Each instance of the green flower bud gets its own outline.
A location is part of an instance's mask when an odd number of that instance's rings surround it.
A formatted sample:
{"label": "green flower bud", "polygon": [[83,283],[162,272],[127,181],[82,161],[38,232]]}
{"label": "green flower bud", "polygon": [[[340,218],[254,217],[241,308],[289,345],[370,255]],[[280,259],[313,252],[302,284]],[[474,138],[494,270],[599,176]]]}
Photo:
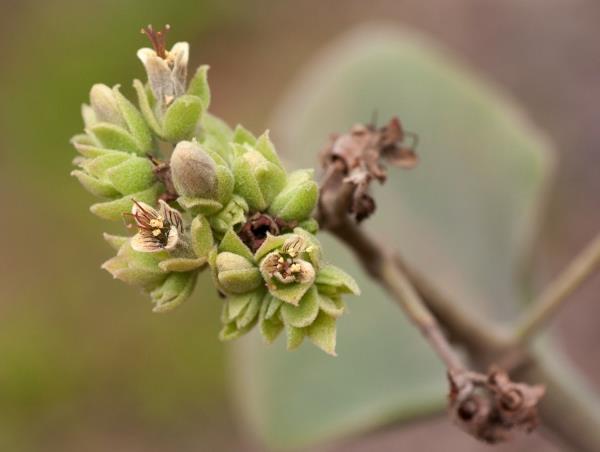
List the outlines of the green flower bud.
{"label": "green flower bud", "polygon": [[149,152],[152,147],[152,137],[148,126],[139,110],[120,93],[118,85],[111,89],[107,86],[102,84],[95,84],[90,91],[90,106],[83,105],[82,113],[86,127],[86,131],[92,139],[92,143],[102,148],[142,154]]}
{"label": "green flower bud", "polygon": [[102,268],[111,273],[115,279],[119,279],[128,284],[140,287],[149,294],[154,305],[153,312],[165,312],[177,306],[189,296],[193,290],[197,277],[197,266],[189,266],[184,270],[182,266],[179,271],[171,271],[165,263],[176,261],[183,261],[184,258],[172,258],[167,250],[160,250],[156,252],[136,251],[132,246],[133,240],[123,237],[104,235],[112,247],[119,246],[117,255],[103,264]]}
{"label": "green flower bud", "polygon": [[207,154],[197,142],[183,141],[178,143],[172,154],[170,162],[174,186],[178,193],[182,196],[191,197],[208,198],[215,199],[217,190],[216,164],[212,158]]}
{"label": "green flower bud", "polygon": [[223,209],[209,219],[211,227],[218,233],[222,235],[230,229],[234,228],[246,221],[246,215],[249,209],[248,205],[244,199],[237,195],[233,195],[232,199],[229,202]]}
{"label": "green flower bud", "polygon": [[282,189],[285,186],[287,177],[285,171],[278,165],[269,160],[258,150],[247,144],[242,145],[233,143],[235,155],[233,165],[233,172],[235,176],[235,192],[244,198],[247,202],[251,210],[262,211],[266,210],[276,196]]}
{"label": "green flower bud", "polygon": [[259,312],[263,303],[263,299],[265,295],[264,289],[260,288],[256,290],[245,294],[231,296],[226,299],[223,308],[221,319],[224,325],[219,335],[221,340],[231,340],[241,336],[252,329],[259,319]]}
{"label": "green flower bud", "polygon": [[195,271],[181,273],[175,272],[171,273],[162,284],[151,292],[150,291],[151,300],[154,305],[153,312],[160,313],[170,311],[179,305],[189,297],[193,291],[197,280],[197,272]]}
{"label": "green flower bud", "polygon": [[226,203],[231,199],[234,183],[232,174],[224,160],[216,153],[208,149],[203,148],[200,144],[194,141],[183,141],[178,143],[171,157],[170,164],[173,183],[176,190],[180,196],[178,200],[181,206],[196,213],[213,214],[221,210]]}
{"label": "green flower bud", "polygon": [[191,139],[196,133],[200,120],[210,103],[210,91],[207,80],[208,66],[201,66],[197,71],[186,90],[186,81],[188,68],[189,50],[189,43],[182,42],[176,43],[170,51],[165,48],[164,32],[157,32],[149,27],[144,30],[154,44],[154,49],[146,48],[140,49],[137,54],[146,69],[148,80],[149,90],[138,80],[134,80],[134,87],[137,93],[140,108],[146,120],[155,133],[163,139],[173,143],[183,140]]}
{"label": "green flower bud", "polygon": [[299,170],[290,174],[286,185],[280,193],[274,199],[269,209],[269,213],[277,217],[287,221],[301,221],[306,219],[310,216],[316,205],[318,198],[318,187],[316,183],[313,179],[314,170]]}
{"label": "green flower bud", "polygon": [[107,201],[95,204],[91,207],[91,211],[102,218],[113,220],[118,220],[122,218],[122,214],[131,210],[134,199],[154,205],[162,190],[162,185],[156,179],[152,165],[149,159],[124,152],[104,149],[84,144],[74,144],[82,156],[74,161],[80,168],[71,172],[90,193],[96,196],[107,199]]}
{"label": "green flower bud", "polygon": [[140,287],[148,291],[153,290],[166,280],[167,274],[160,269],[159,263],[168,257],[167,252],[155,253],[144,253],[133,250],[129,239],[120,248],[116,256],[103,263],[102,268],[108,271],[114,278],[119,279],[128,284]]}
{"label": "green flower bud", "polygon": [[260,272],[250,261],[243,257],[230,252],[222,252],[217,255],[216,261],[217,279],[220,287],[225,293],[232,294],[242,294],[252,291],[257,288],[262,284],[262,280]]}

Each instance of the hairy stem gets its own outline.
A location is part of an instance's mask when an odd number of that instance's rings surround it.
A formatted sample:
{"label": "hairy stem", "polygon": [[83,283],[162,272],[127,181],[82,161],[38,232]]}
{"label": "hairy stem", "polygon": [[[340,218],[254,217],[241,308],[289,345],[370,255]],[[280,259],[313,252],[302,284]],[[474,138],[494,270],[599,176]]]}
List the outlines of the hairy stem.
{"label": "hairy stem", "polygon": [[563,272],[551,282],[538,298],[522,316],[517,325],[514,335],[515,344],[523,344],[533,337],[561,307],[564,301],[590,277],[600,266],[600,234],[580,253],[576,256]]}

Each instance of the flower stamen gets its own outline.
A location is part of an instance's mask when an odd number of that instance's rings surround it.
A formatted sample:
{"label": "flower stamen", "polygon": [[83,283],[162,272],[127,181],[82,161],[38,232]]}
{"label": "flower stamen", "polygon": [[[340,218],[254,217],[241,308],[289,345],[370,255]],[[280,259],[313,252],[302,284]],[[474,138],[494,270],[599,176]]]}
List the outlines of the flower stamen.
{"label": "flower stamen", "polygon": [[166,40],[166,34],[170,29],[170,25],[166,24],[163,30],[154,30],[151,24],[147,25],[149,26],[141,28],[141,33],[146,35],[150,41],[157,55],[158,56],[163,59],[167,59]]}

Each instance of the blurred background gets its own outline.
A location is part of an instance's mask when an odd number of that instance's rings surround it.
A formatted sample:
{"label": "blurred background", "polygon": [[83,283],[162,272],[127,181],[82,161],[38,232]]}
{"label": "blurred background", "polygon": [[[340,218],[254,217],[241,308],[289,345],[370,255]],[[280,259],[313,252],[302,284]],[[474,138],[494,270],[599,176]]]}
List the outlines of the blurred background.
{"label": "blurred background", "polygon": [[[261,450],[241,433],[228,389],[227,350],[217,339],[219,308],[212,291],[200,289],[185,306],[166,316],[153,315],[146,298],[98,269],[111,254],[100,233],[118,231],[118,225],[108,225],[87,213],[91,198],[69,174],[74,153],[67,140],[82,128],[79,109],[93,83],[121,84],[130,95],[130,79],[144,75],[134,52],[146,43],[138,29],[147,23],[172,25],[171,40],[190,41],[192,66],[201,63],[211,64],[212,110],[231,124],[241,122],[256,133],[269,126],[269,116],[300,69],[323,45],[354,26],[365,22],[408,25],[440,41],[469,66],[513,96],[555,143],[560,157],[557,184],[553,187],[536,261],[540,285],[556,272],[595,234],[600,224],[599,194],[600,104],[600,4],[592,0],[460,0],[410,1],[306,0],[301,2],[189,0],[150,3],[146,0],[117,1],[31,0],[2,0],[0,20],[0,193],[1,211],[0,250],[0,451],[138,451]],[[439,418],[419,425],[387,429],[322,447],[322,451],[401,450],[487,450]],[[600,277],[580,290],[556,323],[571,356],[593,382],[600,383],[600,361],[597,357]],[[537,434],[495,449],[504,451],[559,450]]]}

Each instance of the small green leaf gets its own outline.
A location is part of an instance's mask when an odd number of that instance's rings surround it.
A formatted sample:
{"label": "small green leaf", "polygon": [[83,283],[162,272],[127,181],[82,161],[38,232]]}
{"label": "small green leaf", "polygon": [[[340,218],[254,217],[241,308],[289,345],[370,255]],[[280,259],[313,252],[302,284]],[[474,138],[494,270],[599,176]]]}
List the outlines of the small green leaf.
{"label": "small green leaf", "polygon": [[254,255],[256,261],[260,261],[264,257],[270,252],[280,247],[284,244],[287,239],[291,237],[291,234],[285,234],[276,236],[269,233],[267,233],[267,237],[261,245],[257,250]]}
{"label": "small green leaf", "polygon": [[342,293],[350,293],[356,295],[360,295],[360,289],[354,279],[344,271],[333,265],[324,265],[318,272],[315,283],[321,285],[327,285],[335,287]]}
{"label": "small green leaf", "polygon": [[118,85],[113,88],[114,96],[120,111],[124,119],[131,134],[137,142],[140,151],[145,153],[150,151],[152,146],[152,136],[149,128],[143,116],[137,108],[124,96],[120,93]]}
{"label": "small green leaf", "polygon": [[148,91],[140,81],[136,79],[133,83],[133,86],[136,92],[138,100],[138,104],[144,118],[146,122],[154,132],[157,136],[162,136],[162,128],[158,122],[155,116],[151,106]]}
{"label": "small green leaf", "polygon": [[132,198],[137,201],[144,202],[150,205],[154,205],[159,195],[162,191],[162,185],[158,183],[146,190],[111,201],[93,204],[90,208],[90,211],[101,218],[114,221],[121,220],[124,213],[130,212],[133,204]]}
{"label": "small green leaf", "polygon": [[131,157],[107,170],[105,176],[110,183],[121,193],[126,195],[144,190],[154,184],[156,180],[150,160],[146,158],[136,157]]}
{"label": "small green leaf", "polygon": [[238,124],[234,130],[232,139],[233,143],[241,145],[246,144],[252,145],[252,146],[256,144],[256,137],[248,130],[244,127],[242,125]]}
{"label": "small green leaf", "polygon": [[242,314],[236,318],[236,324],[239,329],[247,328],[251,325],[255,324],[258,319],[258,315],[264,295],[264,290],[260,289],[252,293],[250,298],[250,302],[246,306]]}
{"label": "small green leaf", "polygon": [[239,237],[233,230],[234,229],[229,229],[225,234],[219,245],[219,251],[222,252],[226,251],[237,254],[247,259],[252,262],[254,261],[254,257],[251,251],[243,242]]}
{"label": "small green leaf", "polygon": [[160,262],[158,267],[165,272],[187,272],[198,269],[206,263],[206,258],[195,258],[173,257]]}
{"label": "small green leaf", "polygon": [[103,236],[104,239],[111,247],[112,248],[117,251],[129,240],[129,237],[123,236],[111,235],[113,234],[104,233]]}
{"label": "small green leaf", "polygon": [[311,325],[306,328],[306,334],[313,343],[327,353],[333,356],[336,356],[336,322],[335,318],[330,316],[323,312],[320,312],[315,321]]}
{"label": "small green leaf", "polygon": [[272,142],[270,138],[269,130],[266,130],[256,141],[254,146],[258,152],[259,152],[268,160],[272,163],[283,169],[283,166]]}
{"label": "small green leaf", "polygon": [[110,184],[105,182],[100,181],[99,179],[95,178],[80,170],[75,170],[71,172],[72,176],[76,177],[84,188],[89,192],[94,195],[99,197],[110,198],[120,195],[118,191]]}
{"label": "small green leaf", "polygon": [[129,132],[118,126],[108,123],[96,123],[87,129],[98,141],[105,148],[140,154],[143,153],[134,137]]}
{"label": "small green leaf", "polygon": [[345,304],[341,297],[330,297],[326,295],[319,293],[319,308],[324,312],[330,316],[335,318],[339,318],[343,314],[345,310]]}
{"label": "small green leaf", "polygon": [[194,252],[198,257],[207,257],[214,244],[212,232],[209,224],[207,220],[204,216],[196,216],[192,221],[190,228],[191,241],[191,245]]}
{"label": "small green leaf", "polygon": [[281,313],[282,319],[285,324],[299,328],[305,327],[311,324],[316,318],[319,312],[319,300],[316,288],[313,286],[305,294],[300,301],[297,306],[288,303],[284,303],[281,308]]}
{"label": "small green leaf", "polygon": [[200,98],[205,109],[208,110],[210,105],[211,97],[211,93],[207,78],[207,73],[209,69],[209,65],[201,65],[196,72],[190,81],[187,90],[187,94],[196,96]]}
{"label": "small green leaf", "polygon": [[292,326],[286,326],[287,342],[287,350],[290,351],[297,349],[302,343],[304,339],[305,335],[305,329],[301,328],[297,328]]}
{"label": "small green leaf", "polygon": [[164,115],[163,120],[162,135],[164,139],[172,143],[176,143],[183,140],[187,140],[192,138],[201,116],[204,109],[203,104],[199,97],[188,95],[184,95],[175,99],[171,105],[167,109]]}
{"label": "small green leaf", "polygon": [[230,322],[235,321],[236,319],[253,299],[253,293],[247,293],[240,295],[235,295],[228,297],[227,302],[227,321]]}

